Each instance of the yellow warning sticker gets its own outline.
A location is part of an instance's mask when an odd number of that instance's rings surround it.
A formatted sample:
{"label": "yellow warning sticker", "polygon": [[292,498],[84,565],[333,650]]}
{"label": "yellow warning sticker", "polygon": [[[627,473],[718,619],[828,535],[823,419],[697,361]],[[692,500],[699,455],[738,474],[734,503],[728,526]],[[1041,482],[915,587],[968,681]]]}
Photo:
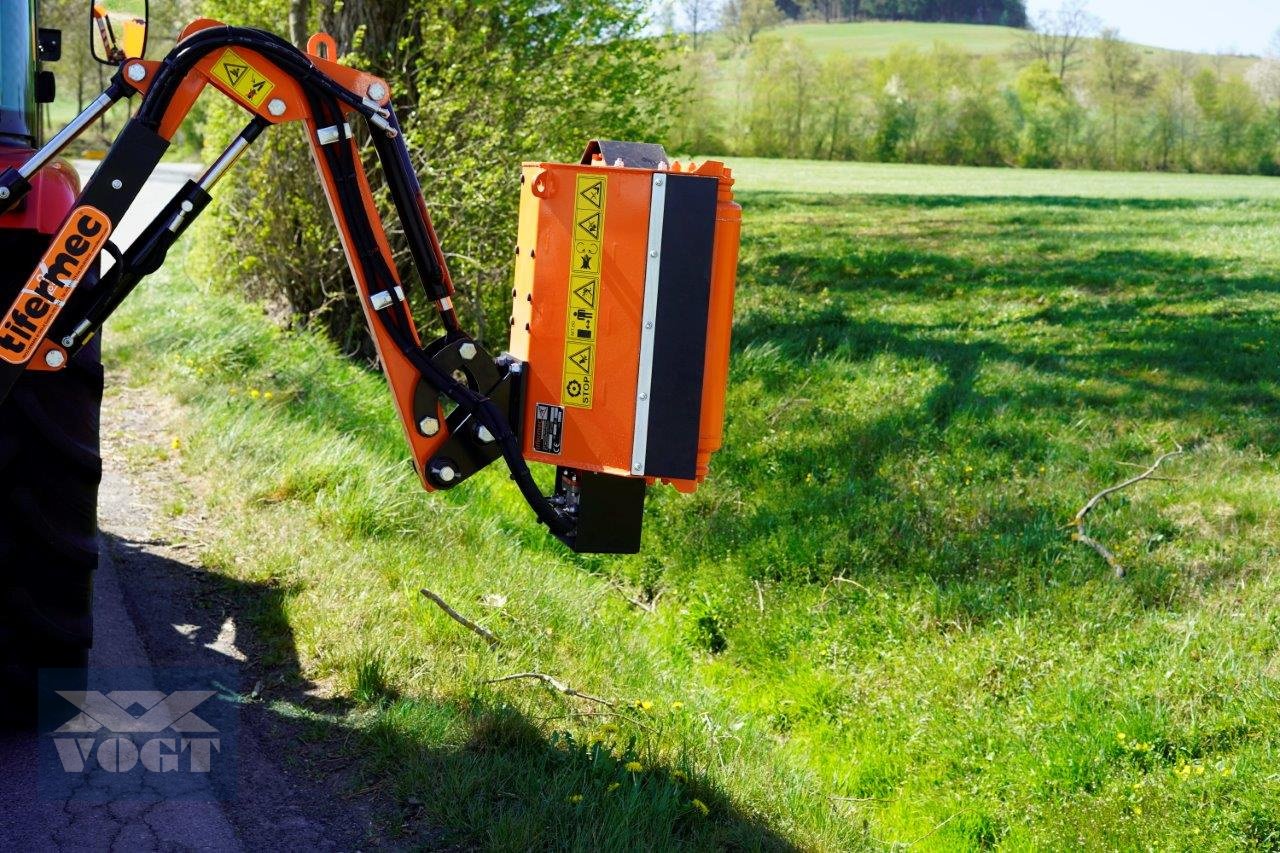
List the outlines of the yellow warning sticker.
{"label": "yellow warning sticker", "polygon": [[562,381],[562,403],[566,406],[589,409],[593,404],[593,389],[601,290],[602,241],[605,224],[606,175],[580,174],[576,179],[573,219],[573,251],[570,262],[566,325],[566,342]]}
{"label": "yellow warning sticker", "polygon": [[597,304],[599,283],[598,277],[589,275],[580,276],[575,274],[571,276],[570,311],[580,307],[594,310]]}
{"label": "yellow warning sticker", "polygon": [[213,75],[226,84],[245,100],[255,107],[260,107],[275,87],[267,77],[252,66],[240,55],[231,49],[227,49],[213,65]]}

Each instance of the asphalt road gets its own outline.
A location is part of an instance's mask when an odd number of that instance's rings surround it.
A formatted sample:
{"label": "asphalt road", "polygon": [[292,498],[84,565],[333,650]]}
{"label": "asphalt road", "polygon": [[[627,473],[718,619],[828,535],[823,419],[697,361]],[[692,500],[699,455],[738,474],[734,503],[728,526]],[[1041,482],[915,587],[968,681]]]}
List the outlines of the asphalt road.
{"label": "asphalt road", "polygon": [[[138,391],[109,394],[104,407],[104,475],[99,510],[103,550],[94,590],[95,642],[90,658],[90,688],[101,682],[106,691],[119,668],[157,672],[167,667],[216,668],[232,671],[244,701],[234,742],[235,780],[230,798],[194,781],[179,800],[140,773],[136,784],[104,796],[87,780],[68,798],[51,800],[40,788],[36,736],[0,734],[0,851],[152,850],[347,850],[397,846],[379,838],[373,828],[374,795],[354,791],[352,759],[342,753],[349,734],[341,725],[339,710],[311,691],[288,652],[263,665],[250,632],[251,615],[270,603],[269,590],[231,588],[190,562],[190,551],[157,535],[157,493],[163,494],[164,471],[147,480],[130,479],[122,460],[129,445],[164,442],[162,404]],[[194,171],[191,167],[167,166],[158,172],[116,234],[121,249]],[[271,704],[275,699],[322,714],[327,723],[303,723]],[[414,846],[431,843],[418,834]]]}

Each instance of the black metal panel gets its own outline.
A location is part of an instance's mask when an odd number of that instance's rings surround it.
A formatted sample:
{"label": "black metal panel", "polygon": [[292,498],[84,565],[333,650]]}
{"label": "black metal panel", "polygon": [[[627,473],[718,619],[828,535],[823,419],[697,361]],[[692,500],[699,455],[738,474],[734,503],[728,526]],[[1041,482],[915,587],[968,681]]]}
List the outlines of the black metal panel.
{"label": "black metal panel", "polygon": [[[126,124],[110,150],[84,189],[78,204],[91,206],[101,211],[117,226],[147,180],[152,174],[169,146],[169,141],[134,119]],[[121,182],[118,190],[114,185],[114,181]]]}
{"label": "black metal panel", "polygon": [[[576,553],[637,553],[640,549],[646,481],[641,478],[622,477],[586,471],[574,471],[579,487],[576,530],[572,535],[559,537]],[[568,469],[558,468],[557,483],[561,483]]]}
{"label": "black metal panel", "polygon": [[715,178],[668,174],[663,220],[653,362],[651,375],[647,446],[644,473],[651,476],[691,479],[695,477],[701,411],[718,184]]}
{"label": "black metal panel", "polygon": [[669,163],[664,147],[655,143],[630,142],[606,140],[591,140],[581,160],[582,165],[592,165],[594,155],[599,153],[606,165],[613,166],[620,160],[626,168],[658,169],[661,164]]}

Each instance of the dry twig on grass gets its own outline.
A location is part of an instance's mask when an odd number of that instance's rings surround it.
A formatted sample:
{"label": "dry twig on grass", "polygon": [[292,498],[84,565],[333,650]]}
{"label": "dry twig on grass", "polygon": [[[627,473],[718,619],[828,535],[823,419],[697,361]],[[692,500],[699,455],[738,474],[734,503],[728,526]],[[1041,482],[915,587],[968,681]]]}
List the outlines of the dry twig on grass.
{"label": "dry twig on grass", "polygon": [[435,603],[452,619],[475,633],[486,641],[492,647],[500,646],[500,641],[495,634],[456,611],[437,594],[423,587],[420,591],[422,595]]}
{"label": "dry twig on grass", "polygon": [[620,594],[629,603],[647,613],[656,613],[658,600],[663,595],[662,590],[657,591],[652,598],[647,601],[635,596],[630,595],[624,586],[616,582],[613,582],[609,585]]}
{"label": "dry twig on grass", "polygon": [[561,681],[549,675],[538,672],[522,672],[488,680],[483,683],[491,684],[524,679],[537,680],[558,692],[564,695],[597,703],[609,708],[614,708],[616,704],[602,698],[580,692]]}
{"label": "dry twig on grass", "polygon": [[1090,547],[1102,557],[1112,569],[1117,578],[1124,577],[1125,570],[1113,553],[1098,540],[1088,535],[1085,524],[1088,514],[1094,509],[1108,496],[1144,480],[1157,479],[1154,475],[1163,463],[1172,458],[1183,454],[1185,449],[1179,444],[1175,443],[1176,450],[1167,452],[1161,455],[1143,472],[1118,484],[1109,487],[1095,494],[1076,514],[1071,524],[1074,529],[1072,538]]}

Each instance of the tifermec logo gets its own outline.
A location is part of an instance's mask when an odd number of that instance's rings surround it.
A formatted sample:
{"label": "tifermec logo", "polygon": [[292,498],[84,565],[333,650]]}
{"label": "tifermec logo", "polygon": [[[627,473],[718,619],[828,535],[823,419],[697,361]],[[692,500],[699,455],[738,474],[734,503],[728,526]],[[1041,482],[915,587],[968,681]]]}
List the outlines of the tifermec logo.
{"label": "tifermec logo", "polygon": [[73,211],[60,233],[56,236],[39,265],[0,323],[0,360],[17,365],[26,364],[73,291],[89,270],[93,259],[112,231],[110,220],[100,211],[90,206],[82,206]]}
{"label": "tifermec logo", "polygon": [[229,686],[235,674],[217,670],[98,670],[90,672],[88,689],[63,689],[54,670],[42,686],[41,790],[48,799],[229,799],[235,776],[234,762],[237,695]]}

